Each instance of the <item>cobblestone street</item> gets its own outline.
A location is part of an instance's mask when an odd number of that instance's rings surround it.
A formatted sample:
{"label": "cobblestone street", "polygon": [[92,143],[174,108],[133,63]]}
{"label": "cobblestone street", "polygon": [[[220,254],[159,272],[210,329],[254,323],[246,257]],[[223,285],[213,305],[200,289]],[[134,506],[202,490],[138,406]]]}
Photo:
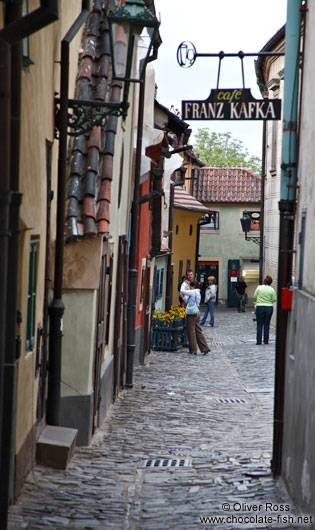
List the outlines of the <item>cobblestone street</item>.
{"label": "cobblestone street", "polygon": [[[211,354],[192,356],[187,354],[187,349],[175,352],[154,352],[150,354],[146,365],[135,369],[133,389],[123,391],[112,407],[111,414],[96,435],[90,447],[78,448],[68,470],[60,471],[37,466],[30,475],[17,504],[10,509],[9,530],[76,529],[131,529],[156,530],[206,528],[227,529],[250,528],[308,528],[307,524],[298,524],[294,509],[280,483],[273,480],[270,470],[273,418],[274,331],[271,329],[271,344],[256,346],[256,324],[250,311],[240,314],[235,310],[217,310],[215,314],[215,328],[205,327],[205,333],[211,347]],[[141,468],[142,461],[156,459],[166,466],[171,460],[180,459],[181,467]],[[214,522],[209,518],[217,515],[223,519]],[[246,517],[252,518],[246,526]]]}

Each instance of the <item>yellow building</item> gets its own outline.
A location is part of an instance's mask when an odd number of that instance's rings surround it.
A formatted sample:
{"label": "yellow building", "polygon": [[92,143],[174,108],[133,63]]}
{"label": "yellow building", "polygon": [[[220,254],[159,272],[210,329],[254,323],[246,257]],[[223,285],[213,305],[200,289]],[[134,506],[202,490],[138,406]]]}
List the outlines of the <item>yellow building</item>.
{"label": "yellow building", "polygon": [[181,188],[176,187],[174,197],[173,237],[173,295],[172,297],[174,306],[178,303],[178,285],[187,269],[191,268],[194,272],[197,259],[197,247],[199,239],[199,230],[198,221],[210,210]]}

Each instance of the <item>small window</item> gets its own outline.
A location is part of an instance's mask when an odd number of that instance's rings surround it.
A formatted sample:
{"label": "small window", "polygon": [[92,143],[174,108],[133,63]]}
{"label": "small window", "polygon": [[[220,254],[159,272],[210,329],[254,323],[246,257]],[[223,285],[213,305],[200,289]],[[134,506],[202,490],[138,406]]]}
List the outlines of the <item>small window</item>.
{"label": "small window", "polygon": [[178,281],[178,283],[182,283],[181,282],[183,274],[183,260],[180,260],[179,263]]}
{"label": "small window", "polygon": [[190,224],[189,233],[190,237],[192,235],[193,231],[193,226],[194,225]]}
{"label": "small window", "polygon": [[[22,41],[22,56],[23,54],[22,60],[23,68],[28,69],[29,66],[35,64],[31,59],[30,57],[29,44],[29,37],[25,37]],[[29,0],[23,0],[22,9],[22,16],[26,16],[29,12]]]}
{"label": "small window", "polygon": [[187,259],[186,264],[186,271],[188,271],[191,267],[191,260],[189,259]]}
{"label": "small window", "polygon": [[37,276],[38,255],[39,243],[39,239],[32,238],[30,248],[29,276],[28,298],[27,317],[26,342],[26,351],[32,351],[35,341],[35,329],[36,307],[36,298]]}
{"label": "small window", "polygon": [[160,271],[160,275],[159,292],[159,298],[161,298],[163,294],[163,290],[164,276],[164,269],[161,269]]}
{"label": "small window", "polygon": [[201,226],[201,231],[204,230],[219,230],[219,211],[213,211],[208,215],[209,222],[202,223]]}
{"label": "small window", "polygon": [[155,277],[154,288],[154,300],[156,301],[159,297],[159,292],[160,274],[160,270],[158,269],[156,269]]}
{"label": "small window", "polygon": [[179,231],[179,227],[180,226],[176,225],[176,235],[178,235]]}

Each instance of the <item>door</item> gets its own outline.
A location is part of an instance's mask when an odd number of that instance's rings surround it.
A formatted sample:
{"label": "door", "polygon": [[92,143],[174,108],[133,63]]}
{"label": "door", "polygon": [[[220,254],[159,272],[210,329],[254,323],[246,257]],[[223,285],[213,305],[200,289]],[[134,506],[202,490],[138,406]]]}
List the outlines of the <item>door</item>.
{"label": "door", "polygon": [[106,279],[106,263],[107,257],[103,250],[100,273],[100,277],[98,299],[97,331],[96,346],[94,369],[94,389],[93,412],[93,435],[99,424],[99,411],[101,399],[101,369],[103,353],[104,333],[105,305]]}
{"label": "door", "polygon": [[[218,285],[219,273],[219,265],[217,261],[211,262],[210,261],[205,263],[206,262],[199,263],[198,268],[197,281],[200,283],[201,301],[203,304],[205,296],[205,291],[208,285],[208,280],[206,279],[210,276],[214,276],[216,279],[216,285]],[[216,303],[217,305],[218,299],[218,290],[217,288]]]}
{"label": "door", "polygon": [[240,272],[240,260],[228,260],[228,280],[227,278],[228,284],[228,306],[231,307],[237,307],[238,303],[237,302],[237,298],[235,292],[235,285],[238,280],[239,280]]}

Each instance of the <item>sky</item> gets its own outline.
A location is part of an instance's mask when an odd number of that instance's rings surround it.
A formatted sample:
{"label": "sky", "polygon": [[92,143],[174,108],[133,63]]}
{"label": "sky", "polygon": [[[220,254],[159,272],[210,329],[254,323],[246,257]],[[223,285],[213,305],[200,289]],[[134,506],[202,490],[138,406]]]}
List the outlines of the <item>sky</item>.
{"label": "sky", "polygon": [[[178,65],[176,55],[178,46],[184,41],[191,41],[195,46],[197,53],[237,53],[241,50],[246,53],[257,53],[285,23],[287,0],[155,0],[156,13],[161,22],[160,33],[163,42],[159,49],[158,58],[153,64],[156,72],[157,96],[159,103],[169,108],[181,109],[181,100],[206,100],[212,88],[216,88],[219,62],[219,58],[199,57],[191,68],[182,68]],[[250,154],[261,157],[262,149],[262,121],[219,121],[190,121],[189,124],[193,131],[190,141],[192,143],[198,128],[206,128],[218,133],[231,132],[233,137],[241,141]],[[222,59],[219,88],[242,88],[241,60],[237,57]],[[254,97],[258,100],[262,97],[257,85],[254,64],[255,57],[244,58],[245,88],[250,88]]]}

